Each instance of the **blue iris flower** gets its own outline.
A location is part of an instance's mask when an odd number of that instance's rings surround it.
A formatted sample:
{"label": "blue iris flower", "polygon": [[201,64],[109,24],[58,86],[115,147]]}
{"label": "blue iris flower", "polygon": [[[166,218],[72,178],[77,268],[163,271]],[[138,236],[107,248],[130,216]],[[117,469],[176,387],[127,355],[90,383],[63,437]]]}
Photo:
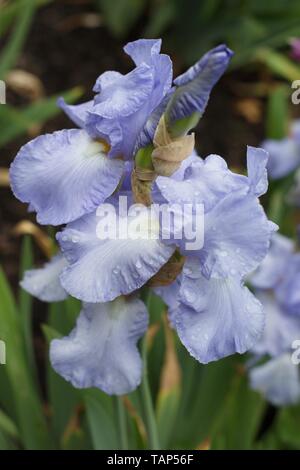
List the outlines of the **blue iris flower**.
{"label": "blue iris flower", "polygon": [[[225,70],[233,53],[222,44],[206,54],[191,68],[172,83],[172,65],[168,56],[160,53],[161,42],[157,40],[139,40],[125,46],[125,52],[131,56],[136,67],[126,75],[111,71],[103,74],[95,81],[95,99],[81,105],[69,106],[61,100],[59,104],[80,129],[63,130],[39,137],[22,147],[11,167],[10,175],[14,194],[37,213],[37,219],[41,224],[66,225],[57,235],[61,251],[41,269],[28,271],[22,282],[23,288],[43,301],[59,301],[71,295],[84,302],[75,327],[68,337],[52,341],[50,355],[53,368],[76,387],[97,387],[109,394],[123,394],[135,389],[140,384],[142,365],[137,343],[146,331],[148,320],[146,308],[138,296],[140,288],[148,284],[166,268],[173,257],[180,258],[184,267],[167,283],[156,284],[155,291],[162,296],[169,308],[169,317],[182,342],[191,354],[203,364],[237,352],[242,353],[253,347],[262,334],[265,319],[261,302],[244,285],[245,277],[255,270],[268,253],[271,236],[277,227],[268,220],[258,198],[267,191],[267,151],[248,146],[247,155],[248,177],[230,172],[224,159],[216,154],[203,159],[192,152],[170,176],[156,174],[150,189],[151,203],[141,207],[139,212],[120,213],[119,200],[125,196],[133,206],[134,188],[130,181],[136,153],[153,143],[162,116],[167,115],[170,127],[193,116],[202,117],[213,87]],[[99,239],[99,209],[104,207],[117,214],[120,227],[134,227],[148,236]],[[197,204],[202,205],[204,216],[204,243],[196,249],[189,248],[187,236],[176,237],[177,231],[193,224],[196,216],[194,210]],[[172,210],[175,204],[180,223],[167,227],[156,211],[163,205]],[[192,208],[189,219],[183,217],[186,204]]]}
{"label": "blue iris flower", "polygon": [[296,120],[292,123],[290,135],[281,140],[267,139],[260,145],[269,153],[268,172],[271,179],[279,179],[289,174],[300,166],[300,120]]}
{"label": "blue iris flower", "polygon": [[293,404],[300,400],[300,375],[299,366],[292,361],[292,349],[294,341],[300,339],[300,254],[294,252],[294,243],[288,238],[278,234],[273,234],[270,250],[263,262],[250,278],[252,285],[255,289],[255,294],[264,307],[266,314],[266,327],[262,336],[252,350],[254,354],[254,362],[258,362],[260,358],[267,357],[268,361],[250,368],[250,380],[252,388],[263,393],[270,402],[278,406]]}

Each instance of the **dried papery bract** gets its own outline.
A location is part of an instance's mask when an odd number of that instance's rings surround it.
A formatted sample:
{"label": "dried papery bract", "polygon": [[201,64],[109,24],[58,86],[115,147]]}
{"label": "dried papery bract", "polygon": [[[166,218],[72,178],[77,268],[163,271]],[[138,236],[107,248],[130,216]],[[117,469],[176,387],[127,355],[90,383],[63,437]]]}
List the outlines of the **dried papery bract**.
{"label": "dried papery bract", "polygon": [[176,138],[172,138],[167,128],[165,116],[163,115],[160,120],[154,136],[154,149],[152,153],[152,160],[155,171],[158,175],[165,176],[170,176],[179,168],[181,163],[193,152],[195,143],[195,138],[194,134],[186,135]]}

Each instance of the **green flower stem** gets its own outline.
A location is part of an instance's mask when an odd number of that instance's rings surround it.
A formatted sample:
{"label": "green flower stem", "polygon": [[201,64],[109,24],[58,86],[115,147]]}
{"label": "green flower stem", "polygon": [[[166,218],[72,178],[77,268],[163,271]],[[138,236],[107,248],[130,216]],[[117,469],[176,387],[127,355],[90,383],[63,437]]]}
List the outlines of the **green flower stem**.
{"label": "green flower stem", "polygon": [[[149,448],[152,450],[159,450],[160,448],[156,419],[155,414],[151,392],[149,383],[148,372],[147,347],[147,343],[145,336],[142,342],[143,375],[141,386],[141,394],[145,417]],[[150,289],[143,289],[141,295],[142,299],[145,303],[150,314],[149,308],[150,304],[151,293]]]}
{"label": "green flower stem", "polygon": [[143,375],[141,387],[141,391],[144,409],[146,422],[146,426],[148,437],[149,448],[152,450],[158,450],[160,449],[156,419],[153,404],[149,383],[148,375],[147,362],[147,348],[146,341],[144,338],[142,347],[143,367]]}
{"label": "green flower stem", "polygon": [[136,166],[145,169],[153,170],[152,157],[152,152],[154,148],[152,144],[151,144],[146,147],[139,149],[135,157],[135,162]]}
{"label": "green flower stem", "polygon": [[129,448],[128,436],[127,429],[127,424],[125,407],[121,397],[117,397],[117,408],[118,422],[120,433],[120,438],[121,450],[128,450]]}

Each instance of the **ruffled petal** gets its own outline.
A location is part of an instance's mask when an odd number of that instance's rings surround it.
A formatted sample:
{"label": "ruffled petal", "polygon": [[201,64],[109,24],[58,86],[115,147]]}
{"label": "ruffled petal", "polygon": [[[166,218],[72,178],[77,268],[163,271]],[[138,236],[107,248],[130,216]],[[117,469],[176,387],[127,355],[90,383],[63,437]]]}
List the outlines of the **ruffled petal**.
{"label": "ruffled petal", "polygon": [[127,44],[124,48],[124,50],[133,60],[137,67],[143,64],[146,64],[152,67],[154,71],[155,82],[152,99],[158,105],[162,98],[170,89],[172,82],[172,62],[169,56],[165,54],[160,54],[161,44],[161,39],[156,40],[146,39],[141,39]]}
{"label": "ruffled petal", "polygon": [[255,269],[267,254],[269,247],[271,235],[277,227],[268,221],[263,209],[256,198],[250,194],[244,195],[244,193],[236,192],[230,194],[220,201],[210,212],[206,214],[205,220],[204,247],[198,254],[202,265],[202,272],[207,277],[220,277],[235,276],[242,277]]}
{"label": "ruffled petal", "polygon": [[266,325],[263,334],[257,343],[253,346],[253,353],[260,355],[268,354],[271,356],[277,356],[291,348],[293,341],[300,337],[300,323],[299,319],[281,309],[273,295],[269,292],[262,292],[256,292],[255,294],[263,306],[266,316]]}
{"label": "ruffled petal", "polygon": [[172,320],[175,324],[180,339],[192,356],[202,363],[207,363],[235,353],[243,353],[251,348],[259,338],[262,333],[264,325],[264,316],[261,304],[247,288],[237,278],[223,279],[210,279],[209,281],[202,276],[196,259],[187,261],[179,295],[179,306],[173,311]]}
{"label": "ruffled petal", "polygon": [[[130,208],[130,213],[116,218],[120,233],[116,236],[109,232],[115,226],[114,221],[115,211],[113,205],[104,205],[106,214],[104,219],[95,213],[86,216],[70,225],[62,232],[58,234],[57,238],[70,265],[61,273],[61,281],[64,288],[73,296],[87,302],[104,302],[112,300],[122,294],[127,294],[136,290],[146,283],[168,260],[174,251],[174,247],[165,246],[159,239],[159,226],[150,209],[142,206],[137,214]],[[108,237],[99,233],[107,228],[108,232]]]}
{"label": "ruffled petal", "polygon": [[66,260],[62,254],[58,254],[52,258],[49,262],[45,264],[42,268],[29,270],[25,272],[23,280],[20,283],[23,289],[39,299],[46,302],[52,302],[61,301],[67,298],[68,295],[61,285],[59,276],[62,271],[68,264]]}
{"label": "ruffled petal", "polygon": [[173,311],[178,305],[178,295],[180,290],[181,282],[181,275],[179,275],[170,285],[157,287],[153,289],[156,295],[160,296],[169,309],[169,313]]}
{"label": "ruffled petal", "polygon": [[134,154],[141,148],[145,147],[153,142],[154,135],[158,124],[161,117],[164,112],[169,101],[173,91],[169,91],[165,96],[159,104],[151,113],[143,127],[138,135],[137,140],[135,145]]}
{"label": "ruffled petal", "polygon": [[89,113],[87,120],[86,127],[89,134],[96,140],[101,139],[108,144],[109,148],[108,153],[108,157],[118,157],[123,158],[124,154],[123,149],[123,133],[121,125],[118,119],[108,119],[100,116],[95,113]]}
{"label": "ruffled petal", "polygon": [[207,53],[193,66],[184,73],[175,79],[174,82],[177,87],[168,111],[171,122],[187,117],[196,112],[202,115],[205,109],[212,89],[215,84],[223,74],[227,67],[233,52],[224,45],[220,45]]}
{"label": "ruffled petal", "polygon": [[10,169],[11,183],[15,196],[23,202],[27,202],[37,213],[37,219],[39,223],[57,225],[66,223],[76,219],[86,213],[90,212],[111,195],[118,185],[123,172],[124,163],[119,160],[108,159],[104,153],[102,144],[92,141],[84,130],[64,130],[38,137],[21,148]]}
{"label": "ruffled petal", "polygon": [[88,113],[92,108],[93,104],[93,100],[77,105],[68,105],[62,97],[60,99],[59,97],[57,104],[76,125],[81,128],[84,128],[87,119]]}
{"label": "ruffled petal", "polygon": [[266,167],[268,160],[268,153],[264,149],[248,146],[247,149],[247,164],[249,184],[250,191],[257,196],[261,196],[261,195],[266,193],[268,188],[268,184],[267,171]]}
{"label": "ruffled petal", "polygon": [[269,251],[257,269],[248,277],[253,287],[263,289],[270,289],[276,286],[285,273],[292,255],[294,248],[294,244],[292,240],[278,233],[274,233],[272,237]]}
{"label": "ruffled petal", "polygon": [[[224,159],[217,155],[210,155],[204,160],[199,158],[194,158],[189,162],[183,161],[190,164],[181,165],[176,173],[183,175],[180,179],[176,177],[175,173],[172,178],[160,176],[156,179],[156,184],[162,195],[168,202],[173,203],[183,202],[184,203],[203,203],[206,212],[212,208],[222,197],[231,192],[243,189],[248,190],[248,181],[246,177],[241,175],[236,174],[230,171]],[[174,184],[173,179],[180,180]]]}
{"label": "ruffled petal", "polygon": [[137,342],[146,331],[148,322],[147,310],[143,302],[135,298],[119,298],[112,302],[101,304],[85,304],[77,321],[77,325],[68,337],[51,341],[50,357],[53,368],[75,387],[80,388],[96,387],[108,394],[122,395],[131,392],[141,383],[142,362],[137,347]]}
{"label": "ruffled petal", "polygon": [[290,354],[284,354],[271,360],[260,366],[254,367],[250,372],[250,382],[253,389],[260,392],[273,404],[279,406],[294,404],[298,402],[300,398],[300,386],[299,367],[292,363]]}
{"label": "ruffled petal", "polygon": [[140,39],[135,41],[127,43],[123,48],[126,54],[127,54],[131,57],[137,67],[143,63],[147,64],[151,64],[154,56],[159,54],[160,52],[162,42],[161,39]]}
{"label": "ruffled petal", "polygon": [[126,75],[123,75],[117,72],[113,72],[109,71],[102,74],[97,80],[94,90],[99,93],[94,100],[94,106],[91,113],[110,119],[117,119],[128,116],[137,111],[149,98],[153,88],[153,81],[154,79],[151,67],[145,64],[143,64]]}
{"label": "ruffled petal", "polygon": [[[148,140],[148,131],[152,131],[165,107],[167,102],[160,106],[165,96],[169,92],[172,81],[172,62],[167,55],[159,53],[161,41],[153,40],[140,40],[125,46],[125,50],[133,59],[137,65],[135,69],[126,75],[111,71],[105,73],[100,76],[95,84],[94,91],[98,93],[94,101],[94,105],[89,115],[86,127],[90,135],[104,137],[109,141],[111,147],[109,155],[113,157],[121,155],[126,159],[131,159],[135,151]],[[146,125],[148,119],[150,119],[149,123]]]}

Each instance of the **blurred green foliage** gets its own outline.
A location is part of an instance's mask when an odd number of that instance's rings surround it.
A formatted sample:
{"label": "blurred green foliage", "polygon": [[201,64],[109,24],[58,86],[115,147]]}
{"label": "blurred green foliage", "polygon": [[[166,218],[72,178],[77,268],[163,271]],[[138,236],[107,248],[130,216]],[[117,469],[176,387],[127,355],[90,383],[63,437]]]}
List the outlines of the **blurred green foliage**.
{"label": "blurred green foliage", "polygon": [[[149,448],[149,442],[144,430],[145,417],[140,389],[127,396],[125,401],[108,396],[96,389],[76,390],[53,371],[49,363],[45,351],[46,374],[42,375],[43,391],[40,387],[32,354],[32,302],[25,292],[20,293],[16,301],[2,271],[0,271],[0,325],[1,339],[7,343],[7,364],[0,366],[0,449],[124,449],[124,440],[120,431],[120,407],[123,413],[126,448],[135,449]],[[277,411],[272,422],[265,421],[267,405],[260,395],[249,389],[241,357],[232,357],[204,366],[194,361],[177,341],[175,353],[181,368],[182,376],[176,386],[164,391],[162,400],[160,385],[155,386],[156,378],[161,376],[167,351],[163,315],[164,306],[158,297],[152,296],[149,303],[151,322],[156,328],[154,339],[148,346],[148,370],[159,429],[160,446],[167,449],[255,449],[294,449],[300,446],[298,427],[300,407],[283,408]],[[41,327],[47,343],[71,330],[80,308],[79,302],[70,298],[65,301],[50,305],[47,323]],[[31,268],[33,256],[31,240],[25,236],[22,247],[22,269]],[[158,355],[162,359],[157,363]]]}
{"label": "blurred green foliage", "polygon": [[[30,31],[30,27],[34,18],[34,14],[39,7],[51,2],[51,0],[12,0],[0,5],[0,38],[3,42],[3,46],[0,52],[0,79],[4,80],[9,71],[15,66]],[[55,96],[48,98],[42,98],[24,107],[15,107],[8,104],[0,107],[0,127],[1,131],[0,140],[0,147],[6,144],[18,136],[26,133],[36,125],[41,125],[60,112],[56,104],[57,96],[63,96],[71,103],[79,99],[83,92],[78,86],[72,90],[62,92]]]}
{"label": "blurred green foliage", "polygon": [[[300,4],[298,0],[280,0],[272,1],[248,0],[117,0],[113,2],[105,0],[95,0],[104,16],[107,25],[114,34],[123,38],[136,27],[141,37],[164,37],[164,46],[175,54],[179,55],[185,65],[193,63],[205,52],[216,44],[226,42],[235,52],[232,66],[240,66],[254,59],[261,48],[272,47],[280,47],[287,44],[289,38],[300,35]],[[138,23],[142,15],[146,25],[142,30]]]}
{"label": "blurred green foliage", "polygon": [[[78,391],[55,373],[50,365],[45,350],[41,367],[37,367],[33,333],[33,299],[21,289],[16,296],[1,269],[0,274],[0,339],[5,341],[7,346],[7,365],[0,365],[0,449],[90,449],[149,448],[149,437],[145,431],[146,417],[140,389],[121,400],[94,389]],[[268,406],[261,396],[249,389],[242,357],[233,357],[204,366],[193,360],[164,324],[164,304],[154,295],[149,301],[149,307],[153,337],[146,350],[150,385],[161,446],[168,449],[192,448],[233,449],[295,449],[300,447],[299,432],[300,406],[273,410],[273,419],[268,419]],[[96,4],[113,34],[123,38],[138,28],[140,36],[151,37],[164,36],[164,46],[178,56],[183,63],[191,64],[216,43],[225,41],[236,53],[232,66],[241,66],[255,60],[265,63],[273,73],[287,80],[299,78],[299,67],[275,49],[286,45],[290,37],[300,35],[300,0],[281,0],[266,2],[251,0],[96,0]],[[37,9],[51,0],[11,0],[0,6],[0,39],[5,36],[6,42],[0,53],[0,78],[5,80],[6,74],[16,65]],[[0,106],[0,147],[27,132],[36,124],[41,125],[58,113],[55,95],[18,108],[10,105]],[[47,321],[37,333],[44,336],[46,346],[53,339],[69,332],[72,328],[80,308],[79,302],[73,299],[49,305]],[[284,83],[269,92],[267,111],[267,137],[280,138],[287,132],[289,91]],[[290,179],[271,186],[268,202],[269,217],[283,226],[283,233],[293,236],[294,232],[290,210],[285,203],[284,198]],[[166,389],[162,390],[161,381],[167,355],[171,344],[182,375]],[[20,276],[33,265],[32,239],[27,236],[22,241]],[[61,94],[70,102],[76,101],[83,91],[76,88]],[[141,31],[140,22],[142,17],[145,27]]]}

